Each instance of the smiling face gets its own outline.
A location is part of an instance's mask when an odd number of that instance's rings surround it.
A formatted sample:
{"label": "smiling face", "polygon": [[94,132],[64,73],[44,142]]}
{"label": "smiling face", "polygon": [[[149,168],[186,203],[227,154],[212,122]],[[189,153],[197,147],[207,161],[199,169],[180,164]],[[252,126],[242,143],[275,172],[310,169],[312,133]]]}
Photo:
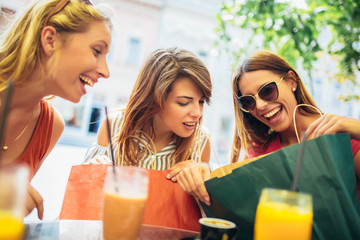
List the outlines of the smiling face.
{"label": "smiling face", "polygon": [[250,112],[253,116],[277,132],[283,132],[287,130],[292,126],[293,114],[295,107],[297,104],[292,88],[296,87],[296,83],[293,81],[286,78],[279,83],[281,76],[270,71],[266,70],[259,70],[244,73],[240,79],[238,85],[240,91],[242,95],[256,95],[263,85],[273,81],[278,83],[279,97],[273,102],[268,102],[263,100],[257,96],[256,99],[256,106],[254,110]]}
{"label": "smiling face", "polygon": [[175,81],[169,94],[166,99],[160,112],[155,115],[155,123],[157,135],[169,133],[173,133],[183,138],[190,137],[194,131],[202,116],[204,104],[204,97],[201,91],[190,78],[182,77]]}
{"label": "smiling face", "polygon": [[82,33],[72,33],[66,36],[64,43],[61,43],[56,58],[57,65],[51,70],[54,83],[53,94],[75,103],[80,101],[81,98],[86,92],[85,86],[92,86],[97,83],[99,78],[109,78],[109,73],[106,58],[111,42],[111,33],[108,24],[104,21],[97,21],[92,23],[87,31]]}

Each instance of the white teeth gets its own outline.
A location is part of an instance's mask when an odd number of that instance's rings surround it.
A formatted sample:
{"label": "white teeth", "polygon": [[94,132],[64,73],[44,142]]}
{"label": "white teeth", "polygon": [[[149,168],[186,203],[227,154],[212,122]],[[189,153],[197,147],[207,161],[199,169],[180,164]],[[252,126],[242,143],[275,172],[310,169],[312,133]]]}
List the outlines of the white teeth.
{"label": "white teeth", "polygon": [[85,84],[90,86],[91,87],[95,86],[94,85],[94,84],[91,79],[90,79],[86,77],[81,75],[80,78]]}
{"label": "white teeth", "polygon": [[281,108],[279,107],[275,109],[268,113],[264,115],[265,118],[269,118],[273,116],[278,112],[279,112]]}
{"label": "white teeth", "polygon": [[193,126],[197,123],[184,123],[185,125],[189,126]]}

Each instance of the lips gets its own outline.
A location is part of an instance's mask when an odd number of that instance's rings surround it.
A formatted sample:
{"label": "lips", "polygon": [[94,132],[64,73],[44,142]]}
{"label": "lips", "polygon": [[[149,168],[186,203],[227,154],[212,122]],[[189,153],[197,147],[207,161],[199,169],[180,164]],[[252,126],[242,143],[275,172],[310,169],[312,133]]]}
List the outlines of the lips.
{"label": "lips", "polygon": [[272,110],[266,114],[263,115],[264,117],[269,119],[279,112],[281,109],[281,107],[278,107]]}
{"label": "lips", "polygon": [[197,122],[184,122],[183,124],[187,130],[193,131],[195,129]]}
{"label": "lips", "polygon": [[80,79],[84,84],[89,86],[92,87],[94,86],[95,82],[91,79],[83,75],[80,75],[79,79],[80,77]]}
{"label": "lips", "polygon": [[192,123],[182,123],[185,125],[191,127],[196,125],[196,122]]}

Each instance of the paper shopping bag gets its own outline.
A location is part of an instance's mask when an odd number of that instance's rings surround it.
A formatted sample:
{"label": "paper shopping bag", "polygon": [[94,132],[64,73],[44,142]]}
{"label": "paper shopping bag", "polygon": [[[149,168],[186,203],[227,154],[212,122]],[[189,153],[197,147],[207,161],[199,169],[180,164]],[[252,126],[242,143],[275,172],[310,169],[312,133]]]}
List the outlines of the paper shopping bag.
{"label": "paper shopping bag", "polygon": [[[192,196],[186,193],[180,188],[178,184],[166,179],[169,170],[149,170],[149,192],[143,219],[143,224],[188,230],[198,232],[200,227],[198,221],[201,216],[200,210],[198,204]],[[66,189],[59,219],[96,220],[102,220],[102,206],[104,198],[103,189],[107,169],[110,165],[97,164],[92,165],[77,165],[72,167]]]}
{"label": "paper shopping bag", "polygon": [[[360,209],[357,195],[354,165],[349,134],[325,135],[305,142],[305,150],[298,185],[298,190],[313,195],[313,226],[312,239],[360,239]],[[218,169],[212,173],[213,178],[205,182],[206,188],[210,195],[211,201],[211,207],[201,204],[207,216],[227,219],[236,223],[239,228],[239,239],[253,239],[254,223],[257,205],[262,188],[290,189],[291,187],[300,144],[296,144],[254,160],[249,160],[246,165],[238,166],[242,163],[231,164]]]}

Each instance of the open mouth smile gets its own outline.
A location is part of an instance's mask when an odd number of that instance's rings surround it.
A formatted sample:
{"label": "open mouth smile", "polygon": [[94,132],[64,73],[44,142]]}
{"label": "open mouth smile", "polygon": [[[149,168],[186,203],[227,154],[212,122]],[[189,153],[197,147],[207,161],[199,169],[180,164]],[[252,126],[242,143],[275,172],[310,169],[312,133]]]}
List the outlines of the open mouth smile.
{"label": "open mouth smile", "polygon": [[79,79],[80,77],[80,79],[84,84],[89,86],[92,87],[94,86],[94,82],[89,78],[85,76],[81,75],[80,75]]}

